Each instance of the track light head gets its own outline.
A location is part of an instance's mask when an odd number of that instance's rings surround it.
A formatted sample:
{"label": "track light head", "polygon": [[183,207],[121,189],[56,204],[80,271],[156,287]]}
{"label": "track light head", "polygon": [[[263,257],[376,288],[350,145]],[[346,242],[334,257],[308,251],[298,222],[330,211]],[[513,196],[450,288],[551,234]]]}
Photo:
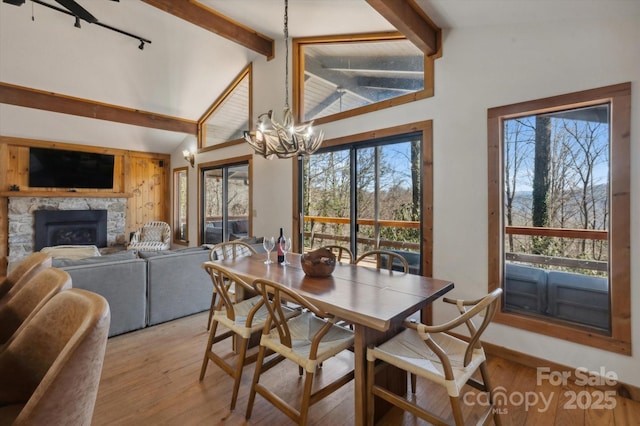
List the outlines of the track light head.
{"label": "track light head", "polygon": [[137,47],[141,50],[145,50],[144,49],[145,42],[142,40],[140,40],[140,45]]}
{"label": "track light head", "polygon": [[75,16],[75,22],[74,27],[79,28],[81,28],[80,19],[78,16]]}

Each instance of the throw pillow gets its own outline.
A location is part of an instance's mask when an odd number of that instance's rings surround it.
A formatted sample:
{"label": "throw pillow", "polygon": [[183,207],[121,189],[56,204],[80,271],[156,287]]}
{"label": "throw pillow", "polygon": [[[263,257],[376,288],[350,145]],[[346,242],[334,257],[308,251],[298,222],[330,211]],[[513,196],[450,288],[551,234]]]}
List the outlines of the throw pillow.
{"label": "throw pillow", "polygon": [[233,222],[232,229],[233,229],[233,233],[238,234],[244,234],[248,233],[248,221],[246,220],[238,220],[240,221]]}
{"label": "throw pillow", "polygon": [[141,232],[140,238],[140,242],[154,242],[163,241],[162,235],[163,233],[163,229],[158,227],[144,227]]}

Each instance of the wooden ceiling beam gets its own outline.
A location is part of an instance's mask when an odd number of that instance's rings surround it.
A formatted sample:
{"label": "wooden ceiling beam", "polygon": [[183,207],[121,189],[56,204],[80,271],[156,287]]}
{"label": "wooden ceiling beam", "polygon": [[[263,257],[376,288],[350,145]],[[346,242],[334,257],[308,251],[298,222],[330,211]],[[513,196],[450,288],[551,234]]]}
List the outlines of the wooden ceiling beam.
{"label": "wooden ceiling beam", "polygon": [[274,40],[263,35],[252,29],[232,20],[231,19],[196,1],[184,0],[142,0],[148,4],[205,29],[230,40],[258,53],[266,56],[267,60],[273,59],[274,55]]}
{"label": "wooden ceiling beam", "polygon": [[440,45],[440,30],[413,0],[365,0],[371,6],[421,50],[427,57],[439,53]]}
{"label": "wooden ceiling beam", "polygon": [[83,99],[0,82],[0,103],[73,115],[128,124],[138,126],[197,135],[197,122],[169,116]]}

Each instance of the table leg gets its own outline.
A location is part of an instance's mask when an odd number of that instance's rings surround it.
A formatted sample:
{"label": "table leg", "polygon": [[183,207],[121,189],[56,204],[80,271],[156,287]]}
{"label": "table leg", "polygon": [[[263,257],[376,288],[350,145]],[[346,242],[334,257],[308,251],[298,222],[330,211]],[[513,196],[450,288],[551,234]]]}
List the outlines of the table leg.
{"label": "table leg", "polygon": [[366,352],[367,344],[366,327],[356,324],[354,326],[354,388],[355,410],[355,426],[364,426],[366,422],[366,415],[367,411],[366,402]]}
{"label": "table leg", "polygon": [[[378,344],[386,340],[396,333],[392,330],[383,333],[358,324],[354,324],[354,388],[355,410],[355,425],[362,426],[366,424],[367,408],[367,374],[366,370],[367,366],[366,357],[367,346]],[[376,375],[376,383],[381,384],[387,389],[397,394],[402,395],[406,394],[407,390],[407,376],[405,371],[392,366],[388,366]],[[386,401],[376,398],[375,409],[375,420],[378,420],[393,406]]]}

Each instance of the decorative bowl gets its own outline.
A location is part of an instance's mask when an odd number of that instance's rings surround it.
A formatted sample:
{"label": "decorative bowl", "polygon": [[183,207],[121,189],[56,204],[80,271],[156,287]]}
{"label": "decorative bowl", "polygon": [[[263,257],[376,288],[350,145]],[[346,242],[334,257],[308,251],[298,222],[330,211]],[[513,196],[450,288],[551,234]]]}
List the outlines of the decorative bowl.
{"label": "decorative bowl", "polygon": [[329,249],[321,248],[302,255],[301,260],[301,266],[306,275],[312,277],[329,277],[335,269],[336,257]]}

